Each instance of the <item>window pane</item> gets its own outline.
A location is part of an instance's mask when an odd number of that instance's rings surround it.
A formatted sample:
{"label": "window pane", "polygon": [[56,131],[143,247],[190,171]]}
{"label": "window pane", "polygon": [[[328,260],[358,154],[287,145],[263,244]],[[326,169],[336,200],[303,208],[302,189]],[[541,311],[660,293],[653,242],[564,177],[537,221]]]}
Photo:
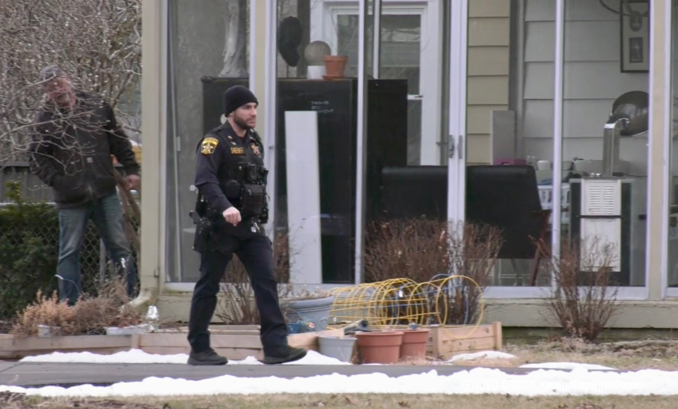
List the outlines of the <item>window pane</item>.
{"label": "window pane", "polygon": [[[188,214],[194,208],[197,192],[191,190],[195,175],[195,154],[198,141],[211,129],[219,125],[223,107],[222,94],[227,87],[235,83],[248,85],[248,54],[249,0],[202,0],[198,2],[189,0],[170,0],[169,5],[168,111],[167,162],[168,194],[167,198],[168,212],[167,228],[168,270],[171,281],[195,282],[199,276],[199,254],[192,250],[195,227]],[[214,77],[206,82],[205,77]]]}
{"label": "window pane", "polygon": [[678,148],[676,144],[678,139],[678,48],[678,6],[673,3],[672,12],[672,42],[671,46],[672,52],[672,95],[673,104],[672,121],[673,125],[672,132],[671,155],[671,169],[668,188],[670,192],[669,203],[670,203],[669,214],[670,218],[669,223],[668,252],[668,267],[667,278],[669,287],[678,287],[678,189],[676,188],[678,184]]}
{"label": "window pane", "polygon": [[[549,212],[553,206],[551,199],[553,176],[551,165],[553,161],[553,90],[555,43],[555,10],[553,1],[524,1],[524,7],[505,7],[497,2],[486,5],[478,17],[471,16],[468,22],[467,111],[467,189],[466,214],[467,222],[494,226],[502,231],[503,244],[489,286],[549,286],[551,281],[547,263],[537,257],[539,250],[534,242],[541,242],[549,252],[551,240],[552,218]],[[561,228],[566,224],[566,220],[560,220]]]}
{"label": "window pane", "polygon": [[647,225],[647,130],[649,47],[649,3],[627,2],[620,13],[620,3],[606,8],[598,2],[586,2],[566,0],[566,10],[564,70],[563,155],[561,164],[564,169],[563,189],[569,189],[569,222],[562,234],[571,247],[580,250],[581,282],[603,267],[612,267],[611,284],[622,286],[644,286]]}
{"label": "window pane", "polygon": [[[277,112],[275,188],[275,229],[276,239],[289,243],[290,277],[293,282],[310,284],[325,283],[353,283],[355,260],[356,146],[358,86],[356,67],[358,63],[357,46],[352,53],[345,46],[353,41],[357,44],[359,18],[357,3],[352,18],[332,21],[332,10],[317,0],[278,0]],[[326,66],[324,56],[347,56],[346,66],[335,74],[330,66]]]}

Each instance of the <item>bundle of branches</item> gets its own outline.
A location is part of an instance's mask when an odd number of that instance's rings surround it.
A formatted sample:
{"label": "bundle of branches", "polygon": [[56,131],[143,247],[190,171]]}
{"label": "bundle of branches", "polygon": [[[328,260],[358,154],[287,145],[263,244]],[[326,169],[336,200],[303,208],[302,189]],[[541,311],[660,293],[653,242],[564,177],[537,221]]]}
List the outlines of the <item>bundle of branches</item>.
{"label": "bundle of branches", "polygon": [[[596,238],[582,244],[575,242],[562,242],[560,256],[555,259],[544,257],[550,263],[549,267],[553,271],[556,288],[549,298],[547,306],[547,318],[555,320],[562,328],[565,337],[592,342],[596,340],[611,318],[615,316],[620,310],[621,306],[616,298],[617,290],[612,269],[616,256],[611,244],[600,244]],[[550,252],[542,242],[539,247],[540,253],[546,255]]]}
{"label": "bundle of branches", "polygon": [[449,264],[447,244],[445,239],[447,235],[447,223],[436,220],[421,218],[399,219],[384,222],[376,222],[371,224],[365,233],[365,250],[364,261],[366,282],[377,282],[395,278],[401,278],[410,279],[416,282],[425,282],[431,279],[434,275],[447,272]]}
{"label": "bundle of branches", "polygon": [[43,90],[39,74],[42,68],[56,64],[70,77],[77,88],[99,94],[115,109],[120,123],[128,124],[128,130],[138,132],[139,114],[128,109],[116,109],[132,99],[132,90],[139,84],[141,51],[141,0],[52,0],[30,1],[0,0],[0,13],[3,23],[0,29],[0,128],[0,163],[12,161],[25,161],[36,110],[42,102]]}
{"label": "bundle of branches", "polygon": [[[461,223],[456,226],[451,226],[447,236],[449,264],[449,274],[462,277],[447,281],[447,291],[442,293],[445,294],[444,309],[444,323],[457,325],[474,324],[479,320],[481,311],[480,300],[496,265],[496,261],[503,243],[502,233],[500,229],[491,226],[468,223]],[[443,311],[440,307],[438,311]]]}

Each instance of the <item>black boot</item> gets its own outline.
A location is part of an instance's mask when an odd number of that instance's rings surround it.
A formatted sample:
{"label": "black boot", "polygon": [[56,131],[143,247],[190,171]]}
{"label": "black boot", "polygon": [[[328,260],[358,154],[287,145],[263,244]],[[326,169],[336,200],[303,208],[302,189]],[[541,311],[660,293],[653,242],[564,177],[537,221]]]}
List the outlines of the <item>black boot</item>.
{"label": "black boot", "polygon": [[210,349],[205,351],[197,353],[192,351],[189,356],[188,363],[190,365],[224,365],[228,363],[228,359],[217,354],[213,349]]}
{"label": "black boot", "polygon": [[305,357],[307,353],[306,349],[300,348],[294,348],[288,347],[285,353],[270,355],[265,356],[262,362],[268,365],[282,364],[283,363],[296,361],[301,359]]}

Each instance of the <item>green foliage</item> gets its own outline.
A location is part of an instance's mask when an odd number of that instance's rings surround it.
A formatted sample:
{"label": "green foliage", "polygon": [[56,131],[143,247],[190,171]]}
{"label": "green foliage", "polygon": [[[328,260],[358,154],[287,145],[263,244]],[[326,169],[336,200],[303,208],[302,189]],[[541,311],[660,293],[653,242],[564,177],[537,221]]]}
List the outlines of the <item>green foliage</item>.
{"label": "green foliage", "polygon": [[[58,214],[55,206],[42,202],[29,202],[24,200],[19,182],[7,182],[7,196],[10,200],[10,204],[0,208],[0,320],[8,320],[13,318],[35,299],[38,289],[45,294],[50,294],[58,288],[58,281],[55,275],[58,258],[59,236]],[[93,272],[83,272],[84,288],[90,288],[97,275]],[[98,247],[90,249],[83,249],[83,255],[92,254],[98,255]]]}

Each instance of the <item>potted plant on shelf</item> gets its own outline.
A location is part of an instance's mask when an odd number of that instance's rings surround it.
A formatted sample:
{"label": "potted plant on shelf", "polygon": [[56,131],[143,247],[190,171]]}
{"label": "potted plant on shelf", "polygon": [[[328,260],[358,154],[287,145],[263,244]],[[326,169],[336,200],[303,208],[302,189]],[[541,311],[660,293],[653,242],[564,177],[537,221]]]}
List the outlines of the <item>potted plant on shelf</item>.
{"label": "potted plant on shelf", "polygon": [[344,78],[344,74],[346,66],[348,59],[348,57],[344,55],[327,55],[323,57],[323,59],[325,64],[326,74],[322,77],[327,80],[338,79]]}

